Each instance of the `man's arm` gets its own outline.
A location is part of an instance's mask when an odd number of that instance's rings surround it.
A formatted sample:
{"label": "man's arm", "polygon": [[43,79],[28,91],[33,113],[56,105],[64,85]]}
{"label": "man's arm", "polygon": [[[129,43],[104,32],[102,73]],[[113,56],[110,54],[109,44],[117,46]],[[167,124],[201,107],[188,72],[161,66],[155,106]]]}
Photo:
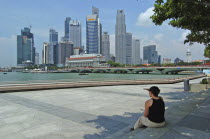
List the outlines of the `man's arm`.
{"label": "man's arm", "polygon": [[148,100],[145,102],[145,106],[144,117],[148,117],[149,113],[149,108],[152,104],[152,100],[150,100],[152,99]]}

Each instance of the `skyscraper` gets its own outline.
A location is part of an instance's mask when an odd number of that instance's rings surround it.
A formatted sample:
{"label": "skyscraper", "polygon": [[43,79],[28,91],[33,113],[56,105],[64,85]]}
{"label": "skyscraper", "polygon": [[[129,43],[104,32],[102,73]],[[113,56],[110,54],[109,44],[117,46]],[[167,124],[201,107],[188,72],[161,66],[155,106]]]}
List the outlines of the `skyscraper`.
{"label": "skyscraper", "polygon": [[136,65],[141,64],[140,53],[140,40],[138,39],[133,39],[132,50],[132,64]]}
{"label": "skyscraper", "polygon": [[95,14],[99,16],[99,9],[93,6],[92,9],[92,14]]}
{"label": "skyscraper", "polygon": [[35,64],[38,65],[39,63],[39,53],[35,53]]}
{"label": "skyscraper", "polygon": [[92,54],[101,54],[101,47],[102,31],[102,25],[100,24],[99,15],[99,10],[97,8],[93,7],[92,10],[92,15],[88,15],[86,21],[86,43],[87,53]]}
{"label": "skyscraper", "polygon": [[186,58],[187,56],[186,62],[190,63],[191,61],[192,63],[192,59],[190,49],[188,49],[186,53]]}
{"label": "skyscraper", "polygon": [[118,9],[116,18],[115,35],[115,50],[116,60],[115,60],[117,63],[126,64],[126,28],[125,19],[125,15],[123,10],[119,10]]}
{"label": "skyscraper", "polygon": [[81,49],[82,42],[81,27],[81,23],[80,22],[76,20],[77,21],[73,20],[70,22],[70,41],[73,42],[74,46],[74,49],[76,47],[80,47]]}
{"label": "skyscraper", "polygon": [[49,64],[49,46],[50,48],[49,43],[45,42],[44,42],[43,44],[42,57],[42,64]]}
{"label": "skyscraper", "polygon": [[30,32],[30,28],[23,28],[25,29],[21,30],[21,35],[18,35],[17,38],[17,63],[18,65],[22,64],[27,61],[32,63],[35,64],[35,55],[34,38],[33,33]]}
{"label": "skyscraper", "polygon": [[104,56],[106,60],[106,61],[110,60],[110,39],[108,33],[109,32],[104,32],[102,36],[102,56]]}
{"label": "skyscraper", "polygon": [[144,46],[143,49],[143,60],[146,61],[147,59],[148,63],[148,64],[157,63],[158,63],[158,52],[156,50],[156,45],[150,45],[148,46]]}
{"label": "skyscraper", "polygon": [[54,45],[58,45],[58,32],[57,32],[53,29],[51,28],[49,32],[49,46],[50,44],[49,51],[49,61],[48,59],[49,64],[55,64],[54,59],[55,59],[54,54],[55,56],[55,50],[53,49],[57,47]]}
{"label": "skyscraper", "polygon": [[126,64],[130,64],[131,66],[132,62],[132,33],[126,33]]}
{"label": "skyscraper", "polygon": [[59,45],[59,62],[57,63],[64,65],[65,65],[66,59],[66,58],[70,58],[71,55],[73,55],[73,43],[71,42],[60,42]]}
{"label": "skyscraper", "polygon": [[70,31],[69,27],[71,19],[70,17],[66,17],[64,25],[64,30],[65,34],[63,39],[65,40],[69,40],[69,38],[70,34],[69,36]]}

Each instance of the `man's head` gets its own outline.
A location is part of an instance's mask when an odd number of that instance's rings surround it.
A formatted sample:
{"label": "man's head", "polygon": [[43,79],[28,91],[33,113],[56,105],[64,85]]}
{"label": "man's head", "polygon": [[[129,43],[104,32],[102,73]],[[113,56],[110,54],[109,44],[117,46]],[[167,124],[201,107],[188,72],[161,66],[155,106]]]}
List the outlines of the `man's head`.
{"label": "man's head", "polygon": [[160,94],[160,89],[156,86],[152,86],[151,88],[147,89],[149,92],[151,98],[153,96],[158,97],[159,92]]}

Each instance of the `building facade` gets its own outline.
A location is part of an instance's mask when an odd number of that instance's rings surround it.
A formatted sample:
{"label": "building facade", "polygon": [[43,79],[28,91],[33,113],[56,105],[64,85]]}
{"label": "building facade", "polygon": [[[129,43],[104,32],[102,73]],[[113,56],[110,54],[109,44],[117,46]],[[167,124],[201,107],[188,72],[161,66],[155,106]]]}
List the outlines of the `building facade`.
{"label": "building facade", "polygon": [[18,35],[17,38],[17,65],[20,65],[27,61],[29,61],[33,64],[35,64],[35,53],[34,40],[34,36],[32,32],[31,34],[30,28],[23,28],[25,29],[21,30],[21,35]]}
{"label": "building facade", "polygon": [[108,32],[104,32],[102,36],[102,56],[104,56],[107,62],[108,61],[110,60],[110,38]]}
{"label": "building facade", "polygon": [[184,62],[184,61],[177,57],[174,61],[175,64],[182,62]]}
{"label": "building facade", "polygon": [[191,53],[189,48],[186,53],[186,62],[190,63],[191,61],[192,63],[192,58]]}
{"label": "building facade", "polygon": [[70,25],[71,17],[66,17],[64,24],[64,34],[65,32],[63,39],[65,41],[69,41],[70,33]]}
{"label": "building facade", "polygon": [[126,33],[126,64],[127,64],[131,65],[132,63],[132,33]]}
{"label": "building facade", "polygon": [[92,15],[88,15],[86,19],[86,45],[87,53],[90,54],[100,54],[101,52],[101,46],[102,30],[102,25],[100,24],[99,15],[99,10],[97,8],[93,7],[92,10]]}
{"label": "building facade", "polygon": [[117,63],[126,64],[126,28],[125,19],[125,15],[123,10],[119,10],[118,9],[116,18],[115,35],[115,53],[116,59],[115,59]]}
{"label": "building facade", "polygon": [[50,48],[49,43],[45,42],[44,42],[43,44],[42,57],[42,64],[49,64],[49,46]]}
{"label": "building facade", "polygon": [[72,20],[70,23],[70,38],[69,39],[72,43],[73,41],[74,47],[75,48],[76,47],[80,47],[81,49],[82,45],[82,36],[81,27],[81,23],[80,22],[76,20]]}
{"label": "building facade", "polygon": [[148,64],[153,64],[158,63],[158,52],[156,50],[156,45],[150,45],[148,46],[144,46],[143,49],[143,61],[148,61],[147,65]]}
{"label": "building facade", "polygon": [[141,64],[140,53],[140,40],[138,39],[133,39],[132,55],[132,64],[135,65]]}
{"label": "building facade", "polygon": [[35,64],[38,65],[39,63],[39,53],[35,53]]}
{"label": "building facade", "polygon": [[171,59],[169,58],[163,58],[163,64],[170,64],[171,63]]}
{"label": "building facade", "polygon": [[71,55],[73,55],[73,43],[71,42],[60,42],[59,45],[59,62],[58,63],[62,65],[65,65],[67,57],[68,58],[70,58]]}
{"label": "building facade", "polygon": [[67,58],[66,61],[66,66],[70,68],[79,67],[107,67],[108,65],[107,66],[106,61],[104,57],[100,54],[84,54],[82,55],[74,55],[69,57],[71,58]]}
{"label": "building facade", "polygon": [[56,61],[54,61],[56,56],[55,54],[58,46],[58,32],[57,32],[53,29],[51,28],[49,31],[49,46],[50,44],[49,49],[49,61],[48,59],[49,64],[56,64]]}

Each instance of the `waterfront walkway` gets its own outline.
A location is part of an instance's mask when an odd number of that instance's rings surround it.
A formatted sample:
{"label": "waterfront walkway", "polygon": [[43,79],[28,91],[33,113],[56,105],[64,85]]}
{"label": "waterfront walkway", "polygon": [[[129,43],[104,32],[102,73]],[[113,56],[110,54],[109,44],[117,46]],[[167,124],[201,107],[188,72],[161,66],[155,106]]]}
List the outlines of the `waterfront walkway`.
{"label": "waterfront walkway", "polygon": [[[161,90],[161,96],[165,99],[166,105],[166,113],[167,127],[156,129],[151,128],[139,129],[133,132],[129,132],[129,130],[142,113],[144,108],[144,103],[148,98],[148,92],[142,89],[152,86],[150,85],[137,85],[115,86],[93,87],[51,90],[4,93],[0,94],[0,138],[9,139],[17,138],[18,139],[33,138],[42,139],[65,139],[69,138],[74,139],[78,139],[82,138],[87,139],[110,138],[134,138],[138,139],[153,138],[200,138],[202,139],[210,137],[210,119],[209,115],[210,99],[210,94],[206,91],[198,93],[193,93],[183,92],[183,83],[179,83],[175,84],[164,84],[158,85]],[[191,82],[200,82],[201,79],[191,80]]]}

